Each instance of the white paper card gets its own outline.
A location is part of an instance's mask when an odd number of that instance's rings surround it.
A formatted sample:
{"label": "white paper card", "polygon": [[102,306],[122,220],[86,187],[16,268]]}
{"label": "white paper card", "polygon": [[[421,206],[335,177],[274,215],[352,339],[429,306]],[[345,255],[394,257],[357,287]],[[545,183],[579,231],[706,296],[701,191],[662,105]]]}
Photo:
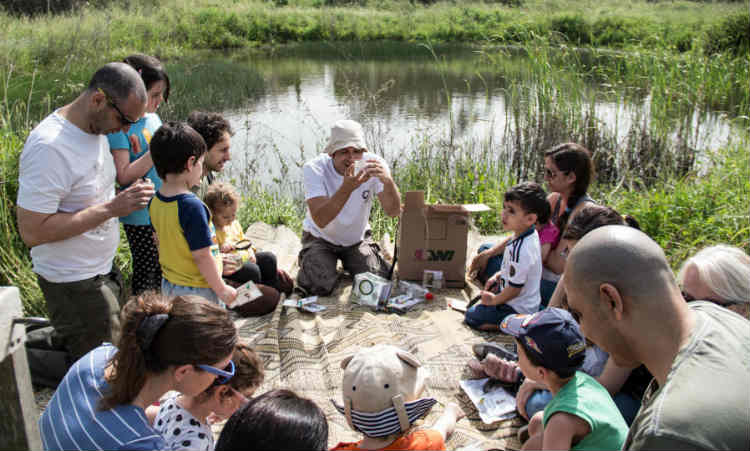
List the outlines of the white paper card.
{"label": "white paper card", "polygon": [[327,308],[326,306],[314,303],[309,303],[300,307],[300,309],[309,312],[314,313],[326,310]]}
{"label": "white paper card", "polygon": [[306,298],[298,299],[285,299],[282,305],[288,307],[293,307],[298,308],[303,306],[307,304],[316,303],[318,299],[318,296],[311,296]]}
{"label": "white paper card", "polygon": [[466,312],[466,311],[468,307],[468,302],[463,300],[461,300],[454,298],[447,298],[449,306],[454,309],[461,312]]}
{"label": "white paper card", "polygon": [[502,388],[498,388],[488,393],[483,393],[483,387],[488,378],[483,379],[461,380],[459,384],[469,397],[477,409],[482,420],[486,424],[490,424],[500,420],[512,418],[516,416],[516,401],[514,396]]}
{"label": "white paper card", "polygon": [[237,296],[235,300],[231,305],[231,307],[237,307],[253,301],[261,297],[262,293],[252,281],[249,281],[237,288]]}

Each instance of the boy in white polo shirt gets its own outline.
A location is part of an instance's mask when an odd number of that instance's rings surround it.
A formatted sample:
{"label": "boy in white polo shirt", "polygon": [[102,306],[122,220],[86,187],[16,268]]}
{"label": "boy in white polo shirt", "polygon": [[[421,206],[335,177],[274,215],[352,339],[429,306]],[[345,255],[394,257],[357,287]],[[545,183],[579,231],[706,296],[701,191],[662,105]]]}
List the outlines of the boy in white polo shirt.
{"label": "boy in white polo shirt", "polygon": [[465,321],[470,327],[481,330],[497,330],[501,321],[510,314],[523,313],[533,313],[538,310],[541,300],[539,289],[542,269],[541,247],[535,226],[539,213],[547,206],[546,193],[539,184],[526,182],[515,186],[505,193],[502,217],[503,228],[514,232],[514,238],[505,247],[500,271],[490,278],[485,285],[486,291],[481,292],[481,302],[468,309],[465,315]]}
{"label": "boy in white polo shirt", "polygon": [[[303,225],[302,249],[299,255],[298,285],[310,294],[329,295],[335,287],[338,277],[336,269],[337,261],[341,260],[344,268],[352,275],[367,271],[382,275],[387,273],[388,265],[379,253],[379,248],[370,237],[369,218],[373,197],[377,196],[385,213],[392,217],[400,214],[400,194],[385,161],[377,155],[367,152],[361,125],[353,120],[340,120],[333,125],[330,138],[324,153],[307,162],[303,168],[303,172],[307,210]],[[355,162],[362,160],[362,167],[355,171]]]}

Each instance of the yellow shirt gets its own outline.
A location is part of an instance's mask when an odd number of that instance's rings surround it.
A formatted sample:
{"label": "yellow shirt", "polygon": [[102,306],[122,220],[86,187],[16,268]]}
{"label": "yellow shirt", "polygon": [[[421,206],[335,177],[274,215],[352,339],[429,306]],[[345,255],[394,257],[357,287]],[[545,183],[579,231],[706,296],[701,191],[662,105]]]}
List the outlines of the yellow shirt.
{"label": "yellow shirt", "polygon": [[[241,224],[236,219],[232,223],[220,229],[216,229],[216,236],[220,247],[226,244],[236,245],[235,244],[240,241],[246,239]],[[234,250],[228,253],[239,254],[244,262],[250,259],[250,251],[246,250]],[[249,248],[254,250],[254,247]]]}
{"label": "yellow shirt", "polygon": [[151,220],[158,237],[159,260],[164,278],[176,285],[206,288],[211,288],[198,268],[191,252],[209,247],[216,264],[220,274],[223,267],[217,238],[208,207],[192,193],[181,194],[170,197],[164,197],[158,191],[148,206]]}

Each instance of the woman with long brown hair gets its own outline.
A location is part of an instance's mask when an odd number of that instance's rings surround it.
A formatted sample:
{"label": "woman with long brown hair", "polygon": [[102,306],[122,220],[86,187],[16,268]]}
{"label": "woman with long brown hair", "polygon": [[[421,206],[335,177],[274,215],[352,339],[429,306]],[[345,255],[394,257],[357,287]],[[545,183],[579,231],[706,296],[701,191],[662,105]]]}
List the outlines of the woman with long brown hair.
{"label": "woman with long brown hair", "polygon": [[[564,243],[560,244],[560,239],[566,228],[581,209],[596,203],[586,194],[595,174],[594,167],[590,152],[584,147],[575,143],[563,143],[545,151],[545,160],[544,179],[550,193],[547,199],[552,212],[550,220],[559,231],[558,237],[552,244],[552,248],[544,262],[542,278],[540,286],[541,308],[546,307],[563,270],[568,247]],[[496,272],[499,271],[505,246],[510,238],[495,244],[483,244],[471,263],[469,271],[477,273],[477,278],[483,283]]]}
{"label": "woman with long brown hair", "polygon": [[170,301],[158,294],[147,292],[126,304],[122,312],[122,334],[117,347],[106,342],[85,355],[73,365],[60,384],[40,419],[40,428],[44,449],[95,449],[165,449],[165,441],[149,424],[144,410],[167,391],[174,390],[190,395],[196,395],[202,392],[218,378],[229,378],[235,373],[231,357],[237,338],[237,332],[226,310],[197,296],[177,296]]}

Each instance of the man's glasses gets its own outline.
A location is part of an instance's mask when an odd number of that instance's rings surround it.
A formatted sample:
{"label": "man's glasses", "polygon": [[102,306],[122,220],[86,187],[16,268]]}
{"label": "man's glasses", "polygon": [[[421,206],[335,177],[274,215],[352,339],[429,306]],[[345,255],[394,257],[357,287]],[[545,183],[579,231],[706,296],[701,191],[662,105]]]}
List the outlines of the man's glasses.
{"label": "man's glasses", "polygon": [[195,366],[205,371],[213,374],[217,376],[214,382],[214,385],[219,385],[226,384],[235,374],[235,367],[234,363],[230,359],[229,363],[223,370],[209,365],[199,364]]}
{"label": "man's glasses", "polygon": [[728,308],[743,303],[740,301],[721,301],[713,299],[698,299],[683,289],[681,291],[683,297],[686,302],[690,302],[700,300],[711,302],[725,308]]}
{"label": "man's glasses", "polygon": [[120,121],[124,125],[133,125],[137,123],[137,121],[133,121],[126,117],[123,113],[106,92],[105,92],[100,88],[97,90],[104,95],[107,102],[111,107],[115,109],[119,116]]}

